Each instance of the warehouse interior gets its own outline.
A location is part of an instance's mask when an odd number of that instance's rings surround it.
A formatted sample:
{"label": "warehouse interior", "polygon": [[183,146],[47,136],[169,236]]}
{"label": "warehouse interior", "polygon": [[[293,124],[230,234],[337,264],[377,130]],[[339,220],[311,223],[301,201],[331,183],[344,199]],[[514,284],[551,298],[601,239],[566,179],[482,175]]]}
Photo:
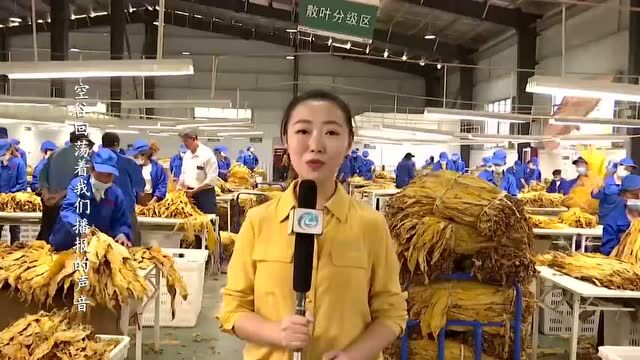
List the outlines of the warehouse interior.
{"label": "warehouse interior", "polygon": [[[588,155],[598,159],[603,174],[595,190],[622,165],[640,161],[640,0],[5,0],[0,2],[0,125],[26,154],[26,167],[33,171],[43,158],[42,143],[49,139],[61,149],[78,124],[86,124],[96,152],[104,133],[118,133],[123,151],[140,139],[157,144],[156,158],[168,171],[169,182],[178,182],[169,160],[180,154],[185,130],[197,131],[199,143],[218,152],[221,147],[234,164],[251,148],[259,163],[260,174],[252,168],[244,190],[218,188],[218,211],[209,236],[220,240],[197,270],[199,278],[183,277],[188,286],[195,286],[195,316],[188,325],[160,325],[159,336],[150,322],[135,318],[129,324],[125,359],[241,359],[245,342],[221,331],[218,319],[229,257],[222,249],[223,232],[237,236],[249,208],[261,204],[260,183],[286,190],[282,156],[287,151],[280,132],[284,111],[292,98],[317,88],[341,97],[350,106],[356,130],[352,149],[364,150],[374,165],[371,179],[344,180],[347,191],[385,214],[396,247],[402,247],[393,223],[412,216],[392,217],[402,199],[415,204],[395,182],[404,155],[413,153],[414,169],[428,180],[411,182],[408,187],[426,185],[440,154],[458,155],[466,165],[461,172],[478,176],[498,150],[505,154],[504,169],[519,161],[526,167],[534,158],[543,192],[553,185],[555,171],[561,171],[563,180],[582,177],[575,161]],[[606,298],[615,298],[614,291],[639,293],[613,305],[590,300],[599,296],[577,295],[565,287],[544,308],[546,293],[536,285],[518,284],[531,291],[531,305],[539,318],[506,323],[526,330],[506,338],[507,350],[489,353],[474,339],[445,355],[463,358],[514,358],[514,351],[528,359],[638,359],[640,350],[618,357],[605,357],[598,346],[640,347],[640,323],[635,316],[640,304],[640,285],[623,277],[625,285],[617,285]],[[532,251],[522,260],[571,276],[551,265],[556,259],[533,260],[535,256],[552,251],[579,253],[603,236],[604,216],[597,204],[591,214],[599,216],[592,225],[576,226],[545,222],[559,210],[588,212],[594,205],[543,204],[525,194],[535,187],[526,184],[513,208],[540,208],[526,214],[545,217],[528,220]],[[348,8],[354,4],[374,8],[374,26],[365,38],[306,26],[312,7]],[[176,219],[176,223],[149,222],[142,231],[143,245],[169,249],[180,248],[189,225]],[[183,75],[134,74],[139,60],[159,61],[174,60],[192,69]],[[6,210],[0,198],[0,226],[20,224],[24,238],[35,239],[39,218],[2,217]],[[94,62],[96,69],[78,69],[76,76],[46,76],[51,62]],[[119,61],[132,61],[131,75],[97,76],[89,74]],[[421,355],[384,353],[386,359],[442,359],[444,348]],[[0,292],[17,292],[2,266],[4,250],[0,246]],[[560,91],[534,90],[545,82],[559,82]],[[195,224],[198,237],[210,229],[206,221]],[[541,269],[528,280],[545,284]],[[619,320],[624,326],[617,340],[613,329]],[[502,227],[517,229],[515,220],[504,220]],[[589,273],[575,278],[598,284]],[[5,226],[1,239],[9,241],[10,226]],[[579,319],[570,310],[585,305]],[[142,217],[164,217],[149,209]],[[12,343],[3,337],[0,327],[0,345]],[[11,74],[20,67],[28,76]],[[376,199],[390,204],[385,212]],[[454,223],[460,218],[450,216],[444,220]],[[394,178],[381,185],[374,180]],[[640,230],[632,225],[627,235]],[[561,228],[582,228],[572,233]],[[144,310],[153,319],[153,308]]]}

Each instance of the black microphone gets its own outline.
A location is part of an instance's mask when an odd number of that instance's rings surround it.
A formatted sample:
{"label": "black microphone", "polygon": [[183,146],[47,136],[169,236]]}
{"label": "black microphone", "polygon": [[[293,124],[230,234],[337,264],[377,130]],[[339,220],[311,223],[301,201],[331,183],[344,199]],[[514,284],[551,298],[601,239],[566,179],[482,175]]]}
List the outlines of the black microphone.
{"label": "black microphone", "polygon": [[[317,200],[317,186],[314,180],[302,180],[298,186],[297,208],[293,212],[292,224],[295,235],[295,244],[293,261],[293,289],[296,293],[296,315],[305,316],[306,308],[305,304],[306,298],[306,293],[310,291],[311,287],[314,253],[315,235],[320,235],[322,231],[323,220],[321,211],[316,210]],[[294,354],[294,359],[301,359],[301,352],[297,350]]]}

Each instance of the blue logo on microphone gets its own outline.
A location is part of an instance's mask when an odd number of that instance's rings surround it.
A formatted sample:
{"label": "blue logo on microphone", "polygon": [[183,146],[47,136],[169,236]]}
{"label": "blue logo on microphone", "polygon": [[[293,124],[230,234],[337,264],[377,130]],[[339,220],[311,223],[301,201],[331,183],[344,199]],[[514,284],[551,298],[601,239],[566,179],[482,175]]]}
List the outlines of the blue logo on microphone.
{"label": "blue logo on microphone", "polygon": [[301,229],[306,230],[311,230],[318,226],[319,224],[319,218],[317,214],[313,212],[307,212],[303,214],[298,218],[298,225]]}

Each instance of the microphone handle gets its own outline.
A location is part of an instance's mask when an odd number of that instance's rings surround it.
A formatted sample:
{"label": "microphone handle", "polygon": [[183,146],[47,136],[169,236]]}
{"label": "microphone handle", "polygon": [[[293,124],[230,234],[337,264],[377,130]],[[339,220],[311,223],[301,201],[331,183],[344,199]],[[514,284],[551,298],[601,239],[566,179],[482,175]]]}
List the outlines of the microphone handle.
{"label": "microphone handle", "polygon": [[[296,295],[296,315],[303,316],[307,315],[306,314],[306,293],[301,292],[297,292]],[[302,350],[298,350],[294,352],[293,356],[293,360],[302,360]]]}

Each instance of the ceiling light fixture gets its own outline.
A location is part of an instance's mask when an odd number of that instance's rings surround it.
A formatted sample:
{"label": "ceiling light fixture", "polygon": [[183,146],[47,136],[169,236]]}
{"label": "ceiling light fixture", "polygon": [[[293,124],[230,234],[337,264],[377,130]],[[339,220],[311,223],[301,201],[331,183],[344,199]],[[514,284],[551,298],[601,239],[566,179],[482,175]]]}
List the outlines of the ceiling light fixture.
{"label": "ceiling light fixture", "polygon": [[9,20],[13,22],[22,22],[22,19],[17,17],[10,17]]}
{"label": "ceiling light fixture", "polygon": [[367,55],[368,53],[369,55],[370,50],[370,46],[368,44],[365,51]]}
{"label": "ceiling light fixture", "polygon": [[436,66],[439,71],[442,67],[442,64],[438,63]]}
{"label": "ceiling light fixture", "polygon": [[183,55],[191,55],[191,52],[184,50],[182,50],[181,53]]}
{"label": "ceiling light fixture", "polygon": [[71,78],[108,77],[127,76],[158,76],[181,75],[190,75],[194,74],[192,59],[165,59],[163,60],[98,60],[76,61],[54,61],[32,62],[8,62],[0,63],[0,74],[5,74],[11,79],[38,79]]}
{"label": "ceiling light fixture", "polygon": [[426,62],[425,58],[423,57],[421,57],[421,60],[420,58],[419,63],[421,66],[425,66]]}
{"label": "ceiling light fixture", "polygon": [[286,29],[286,32],[291,33],[295,33],[299,31],[296,29]]}
{"label": "ceiling light fixture", "polygon": [[535,75],[529,78],[526,88],[527,92],[543,94],[598,98],[608,98],[625,101],[632,101],[636,102],[640,101],[640,85],[621,83],[616,83],[600,80],[590,80],[574,79],[552,76],[547,76]]}
{"label": "ceiling light fixture", "polygon": [[223,136],[231,136],[240,135],[238,136],[247,135],[261,135],[264,133],[261,131],[255,131],[251,132],[227,132],[219,133],[216,135]]}
{"label": "ceiling light fixture", "polygon": [[402,56],[402,60],[405,61],[406,61],[408,57],[406,51],[405,51]]}
{"label": "ceiling light fixture", "polygon": [[[198,123],[194,123],[182,124],[176,125],[176,128],[182,129],[195,128],[203,128],[209,126],[223,127],[232,126],[247,126],[245,127],[253,126],[250,119],[243,119],[246,121],[241,122],[237,121],[229,122],[214,122]],[[205,120],[210,121],[213,119],[202,119]],[[242,120],[241,118],[236,120]]]}
{"label": "ceiling light fixture", "polygon": [[[202,115],[198,115],[197,111],[198,107],[204,106],[206,110],[207,106],[213,107],[226,106],[231,106],[231,100],[196,100],[186,99],[184,100],[121,100],[121,108],[125,109],[148,108],[194,108],[196,113],[195,117],[202,117]],[[232,111],[236,109],[228,109]]]}
{"label": "ceiling light fixture", "polygon": [[159,130],[163,129],[168,130],[172,130],[179,129],[175,126],[155,125],[130,125],[129,128],[144,129],[150,129]]}
{"label": "ceiling light fixture", "polygon": [[114,129],[109,131],[111,132],[123,134],[139,134],[139,131],[133,130],[128,130]]}
{"label": "ceiling light fixture", "polygon": [[528,115],[508,113],[499,113],[483,111],[467,110],[456,109],[438,108],[426,107],[424,113],[424,118],[427,120],[437,121],[448,120],[452,120],[456,121],[463,120],[492,121],[513,122],[522,123],[531,122],[532,116]]}
{"label": "ceiling light fixture", "polygon": [[334,38],[330,37],[327,43],[329,47],[330,46],[333,44],[333,39]]}
{"label": "ceiling light fixture", "polygon": [[81,50],[77,48],[70,48],[69,51],[72,52],[78,52]]}
{"label": "ceiling light fixture", "polygon": [[436,35],[435,35],[431,33],[427,33],[424,37],[426,39],[433,40],[431,39],[436,39]]}
{"label": "ceiling light fixture", "polygon": [[285,59],[290,60],[294,60],[295,58],[295,56],[291,55],[287,55],[285,58]]}
{"label": "ceiling light fixture", "polygon": [[389,53],[388,49],[385,49],[384,54],[383,53],[384,58],[387,58],[389,55]]}

